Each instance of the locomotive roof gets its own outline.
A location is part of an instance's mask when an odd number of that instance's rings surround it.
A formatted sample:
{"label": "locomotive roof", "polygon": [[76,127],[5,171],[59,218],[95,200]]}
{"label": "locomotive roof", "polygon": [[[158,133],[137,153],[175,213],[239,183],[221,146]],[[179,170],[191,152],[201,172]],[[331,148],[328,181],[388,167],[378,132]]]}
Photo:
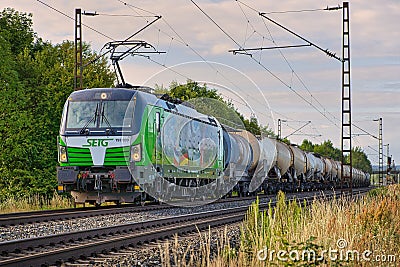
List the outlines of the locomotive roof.
{"label": "locomotive roof", "polygon": [[[137,91],[136,90],[119,88],[94,88],[92,89],[87,89],[83,90],[75,91],[70,95],[69,100],[73,100],[72,101],[76,100],[80,101],[87,100],[98,100],[102,99],[113,100],[129,100],[134,96]],[[102,98],[102,93],[106,93],[105,98]]]}
{"label": "locomotive roof", "polygon": [[[68,100],[72,101],[103,100],[130,100],[136,95],[138,101],[142,105],[150,104],[151,105],[158,106],[166,110],[177,113],[185,115],[190,117],[197,118],[203,120],[209,116],[198,112],[197,110],[187,106],[183,104],[175,104],[158,98],[153,94],[145,92],[150,90],[148,87],[142,87],[138,86],[131,89],[121,88],[97,88],[74,91],[69,97]],[[144,89],[143,91],[140,89]]]}

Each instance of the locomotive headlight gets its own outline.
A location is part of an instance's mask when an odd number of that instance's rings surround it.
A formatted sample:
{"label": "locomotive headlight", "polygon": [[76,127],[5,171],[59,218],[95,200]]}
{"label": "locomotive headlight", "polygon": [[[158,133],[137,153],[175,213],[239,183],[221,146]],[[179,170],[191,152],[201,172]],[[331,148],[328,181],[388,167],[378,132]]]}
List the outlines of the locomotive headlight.
{"label": "locomotive headlight", "polygon": [[137,162],[141,161],[142,157],[141,150],[141,144],[136,144],[131,147],[131,160]]}
{"label": "locomotive headlight", "polygon": [[60,146],[59,149],[59,161],[62,162],[68,162],[67,152],[66,147],[62,146]]}

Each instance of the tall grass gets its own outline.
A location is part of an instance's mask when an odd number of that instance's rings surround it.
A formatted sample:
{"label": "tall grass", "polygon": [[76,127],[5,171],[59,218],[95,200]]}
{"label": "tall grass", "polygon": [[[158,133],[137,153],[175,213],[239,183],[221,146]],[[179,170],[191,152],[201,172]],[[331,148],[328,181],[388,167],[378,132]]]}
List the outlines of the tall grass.
{"label": "tall grass", "polygon": [[[198,250],[186,251],[185,258],[170,252],[171,258],[175,257],[174,266],[399,266],[400,262],[400,185],[394,185],[381,189],[374,190],[366,196],[356,200],[341,198],[330,200],[314,200],[310,206],[294,201],[287,202],[284,195],[281,191],[277,197],[277,205],[261,212],[257,201],[251,205],[241,226],[241,233],[240,244],[236,248],[231,246],[226,234],[221,233],[216,243],[202,236]],[[376,262],[376,256],[386,257],[386,262]],[[279,258],[276,254],[280,251],[285,251],[285,255]],[[330,250],[334,254],[328,254]],[[186,261],[191,258],[195,260]]]}
{"label": "tall grass", "polygon": [[25,197],[10,197],[0,203],[0,213],[7,213],[28,211],[41,210],[70,208],[74,206],[70,198],[65,197],[59,195],[55,192],[51,198],[45,197],[44,196],[36,195]]}

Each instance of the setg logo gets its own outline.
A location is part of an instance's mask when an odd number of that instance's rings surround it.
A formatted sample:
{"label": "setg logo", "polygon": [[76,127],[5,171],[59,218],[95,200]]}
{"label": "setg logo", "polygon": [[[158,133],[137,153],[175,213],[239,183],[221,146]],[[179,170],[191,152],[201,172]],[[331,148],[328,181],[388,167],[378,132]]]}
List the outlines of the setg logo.
{"label": "setg logo", "polygon": [[97,147],[101,146],[103,147],[107,147],[109,143],[109,141],[111,141],[114,139],[87,139],[87,143],[82,145],[84,147]]}

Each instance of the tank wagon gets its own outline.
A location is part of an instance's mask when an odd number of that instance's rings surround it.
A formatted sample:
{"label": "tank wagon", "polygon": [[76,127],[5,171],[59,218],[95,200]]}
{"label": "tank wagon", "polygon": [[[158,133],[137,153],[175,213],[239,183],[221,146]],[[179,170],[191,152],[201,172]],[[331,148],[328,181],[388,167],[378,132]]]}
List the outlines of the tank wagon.
{"label": "tank wagon", "polygon": [[[149,197],[164,200],[175,198],[205,198],[212,190],[213,196],[228,195],[235,191],[240,195],[254,194],[259,192],[274,193],[278,190],[290,191],[324,189],[336,187],[340,184],[341,172],[341,163],[319,155],[303,151],[296,146],[286,144],[268,137],[258,138],[245,130],[233,129],[223,125],[215,118],[198,112],[194,109],[183,104],[167,101],[145,92],[139,86],[132,89],[116,88],[107,88],[87,89],[73,92],[66,101],[62,116],[58,141],[58,156],[59,164],[57,168],[58,188],[59,192],[71,192],[76,203],[85,203],[100,204],[107,201],[112,201],[116,203],[142,201]],[[370,185],[369,175],[353,168],[353,187]],[[344,171],[347,176],[350,170],[345,167]]]}

